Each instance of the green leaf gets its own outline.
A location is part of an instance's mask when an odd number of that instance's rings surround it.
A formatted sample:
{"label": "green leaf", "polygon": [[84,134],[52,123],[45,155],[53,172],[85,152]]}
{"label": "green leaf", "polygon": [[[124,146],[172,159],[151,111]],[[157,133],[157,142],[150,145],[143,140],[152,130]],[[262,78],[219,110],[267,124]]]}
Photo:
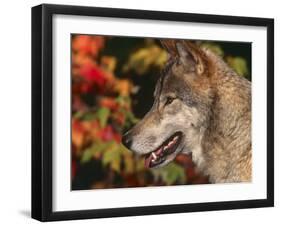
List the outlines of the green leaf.
{"label": "green leaf", "polygon": [[173,162],[170,163],[164,167],[157,169],[156,169],[154,173],[155,177],[160,177],[167,185],[171,185],[177,183],[175,182],[182,184],[186,183],[186,177],[185,173],[184,168],[177,164]]}
{"label": "green leaf", "polygon": [[82,157],[80,161],[82,162],[80,163],[85,163],[91,160],[92,156],[93,156],[91,148],[87,148],[83,153]]}
{"label": "green leaf", "polygon": [[246,60],[244,58],[240,57],[229,57],[228,56],[227,61],[230,67],[232,67],[239,75],[243,76],[247,76],[249,73]]}
{"label": "green leaf", "polygon": [[186,178],[185,179],[185,174],[184,169],[180,166],[174,163],[167,165],[167,176],[166,180],[167,184],[172,184],[178,181],[178,182],[183,183],[185,182]]}
{"label": "green leaf", "polygon": [[122,145],[124,144],[120,144],[119,147],[119,149],[122,155],[124,162],[124,172],[125,170],[126,174],[130,174],[134,172],[135,166],[134,156],[133,156],[132,152],[128,150],[125,146]]}
{"label": "green leaf", "polygon": [[83,152],[80,162],[83,163],[90,161],[92,157],[98,157],[100,155],[107,149],[111,146],[113,142],[112,141],[110,142],[98,142],[93,144]]}
{"label": "green leaf", "polygon": [[130,103],[131,102],[130,97],[126,96],[119,95],[119,96],[115,98],[116,102],[121,105],[123,105],[128,102]]}
{"label": "green leaf", "polygon": [[146,73],[153,68],[160,68],[164,65],[167,60],[167,54],[165,50],[164,50],[154,43],[150,43],[146,46],[138,49],[133,53],[129,56],[128,62],[123,66],[123,72],[127,72],[131,70],[135,72],[140,75],[142,75]]}
{"label": "green leaf", "polygon": [[80,111],[78,111],[74,113],[72,117],[80,119],[84,114],[84,112]]}
{"label": "green leaf", "polygon": [[100,108],[99,108],[96,114],[100,122],[101,127],[104,128],[106,126],[108,118],[109,118],[110,114],[110,110],[108,108],[104,107]]}
{"label": "green leaf", "polygon": [[121,154],[119,150],[119,145],[115,142],[113,142],[106,150],[103,156],[102,161],[103,165],[110,165],[110,167],[114,170],[118,172],[120,172],[121,162]]}
{"label": "green leaf", "polygon": [[85,121],[90,121],[94,119],[95,118],[95,114],[92,112],[88,112],[78,111],[72,116],[75,118]]}
{"label": "green leaf", "polygon": [[86,121],[90,121],[94,119],[95,118],[95,114],[92,113],[92,112],[89,112],[85,113],[82,117],[81,116],[82,120]]}
{"label": "green leaf", "polygon": [[126,117],[132,124],[136,124],[139,120],[139,119],[135,117],[133,113],[131,111],[127,111],[126,113]]}

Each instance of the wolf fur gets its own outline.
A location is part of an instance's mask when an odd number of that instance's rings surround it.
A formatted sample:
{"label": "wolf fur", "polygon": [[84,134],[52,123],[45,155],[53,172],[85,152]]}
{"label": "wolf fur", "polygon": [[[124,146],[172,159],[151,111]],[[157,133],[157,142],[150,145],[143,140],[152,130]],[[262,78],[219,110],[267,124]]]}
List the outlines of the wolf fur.
{"label": "wolf fur", "polygon": [[211,183],[234,182],[247,182],[251,180],[252,169],[251,142],[251,82],[236,74],[221,58],[208,49],[200,47],[192,42],[180,40],[161,40],[162,44],[169,54],[169,60],[160,77],[155,89],[154,98],[154,103],[151,109],[139,123],[124,135],[123,144],[136,153],[142,155],[150,153],[175,132],[180,130],[184,135],[176,151],[167,158],[159,167],[168,164],[180,153],[190,154],[199,171],[208,176]]}

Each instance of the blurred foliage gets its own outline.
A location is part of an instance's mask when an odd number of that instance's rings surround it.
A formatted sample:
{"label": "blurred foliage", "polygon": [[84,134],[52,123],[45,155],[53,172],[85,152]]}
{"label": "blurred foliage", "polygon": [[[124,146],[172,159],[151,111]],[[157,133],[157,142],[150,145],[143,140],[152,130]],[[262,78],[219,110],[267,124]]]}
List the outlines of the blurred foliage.
{"label": "blurred foliage", "polygon": [[157,45],[155,43],[152,39],[147,39],[144,46],[133,53],[129,56],[129,58],[128,63],[124,65],[123,70],[125,72],[131,70],[135,72],[139,75],[140,75],[147,73],[150,69],[151,71],[151,67],[159,68],[163,67],[165,63],[167,60],[167,55],[166,51],[161,48]]}
{"label": "blurred foliage", "polygon": [[247,63],[247,59],[240,56],[233,56],[226,53],[225,52],[220,44],[218,44],[211,42],[204,42],[200,45],[202,46],[210,49],[215,53],[223,58],[229,66],[235,70],[237,74],[238,74],[249,79],[250,79],[250,74]]}
{"label": "blurred foliage", "polygon": [[[159,41],[152,39],[81,35],[72,35],[72,189],[76,190],[98,188],[128,187],[207,183],[208,179],[196,173],[191,157],[180,154],[173,162],[162,168],[153,170],[144,168],[144,159],[135,155],[124,147],[121,143],[121,135],[136,123],[149,109],[153,102],[152,93],[159,75],[159,71],[167,61],[167,54],[161,47]],[[250,72],[247,63],[251,60],[244,56],[236,56],[230,53],[232,44],[204,42],[201,44],[211,49],[224,58],[229,65],[241,75],[249,78]],[[234,44],[232,50],[238,49]],[[223,46],[228,48],[228,53]]]}

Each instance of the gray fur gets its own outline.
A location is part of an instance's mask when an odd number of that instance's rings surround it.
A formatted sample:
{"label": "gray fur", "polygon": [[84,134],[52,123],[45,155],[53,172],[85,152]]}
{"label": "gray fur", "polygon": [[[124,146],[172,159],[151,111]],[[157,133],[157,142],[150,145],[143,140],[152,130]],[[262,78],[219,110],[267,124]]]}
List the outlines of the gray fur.
{"label": "gray fur", "polygon": [[[129,148],[136,153],[143,155],[149,153],[159,146],[170,136],[177,131],[183,132],[183,138],[175,153],[173,154],[164,162],[160,166],[167,164],[175,158],[178,153],[192,154],[193,160],[197,166],[198,170],[209,176],[211,182],[215,183],[226,182],[243,182],[251,180],[251,89],[251,83],[238,75],[231,69],[226,64],[221,58],[207,49],[203,49],[189,42],[177,41],[162,41],[163,45],[170,53],[172,58],[170,62],[169,68],[164,71],[156,86],[154,103],[151,109],[141,121],[131,130],[125,135],[133,141]],[[174,99],[171,103],[166,104],[168,98]]]}

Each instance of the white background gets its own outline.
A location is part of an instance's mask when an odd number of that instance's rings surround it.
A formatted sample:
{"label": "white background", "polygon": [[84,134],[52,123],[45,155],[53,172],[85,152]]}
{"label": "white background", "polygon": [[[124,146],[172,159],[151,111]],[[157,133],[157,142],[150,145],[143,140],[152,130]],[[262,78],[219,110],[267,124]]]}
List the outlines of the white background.
{"label": "white background", "polygon": [[[30,212],[30,194],[31,136],[30,117],[31,99],[30,55],[31,39],[31,25],[30,7],[42,1],[28,0],[26,1],[2,1],[1,8],[0,62],[1,67],[0,72],[0,102],[1,106],[0,113],[1,160],[0,165],[0,225],[38,225],[38,222],[29,218]],[[275,145],[275,156],[276,162],[275,172],[276,208],[270,208],[193,213],[181,214],[106,219],[60,222],[52,223],[58,225],[138,225],[148,225],[157,224],[170,225],[174,224],[197,225],[215,224],[220,225],[264,225],[268,224],[275,225],[280,224],[281,200],[280,194],[281,186],[281,168],[277,160],[281,157],[278,151],[281,147],[280,138],[280,129],[281,123],[279,116],[275,121]],[[280,22],[281,22],[280,8],[277,1],[245,1],[241,0],[229,1],[224,0],[200,1],[182,1],[178,0],[168,1],[155,1],[147,0],[131,1],[104,0],[88,1],[67,1],[46,1],[52,3],[111,7],[132,8],[200,13],[221,14],[237,15],[242,16],[274,17],[276,30],[275,57],[276,66],[275,71],[275,82],[276,86],[275,99],[276,106],[275,115],[281,115],[281,107],[277,105],[281,96],[281,89],[277,90],[277,84],[281,84],[280,76],[281,68],[277,63],[281,56],[281,46],[280,42],[281,38]]]}

